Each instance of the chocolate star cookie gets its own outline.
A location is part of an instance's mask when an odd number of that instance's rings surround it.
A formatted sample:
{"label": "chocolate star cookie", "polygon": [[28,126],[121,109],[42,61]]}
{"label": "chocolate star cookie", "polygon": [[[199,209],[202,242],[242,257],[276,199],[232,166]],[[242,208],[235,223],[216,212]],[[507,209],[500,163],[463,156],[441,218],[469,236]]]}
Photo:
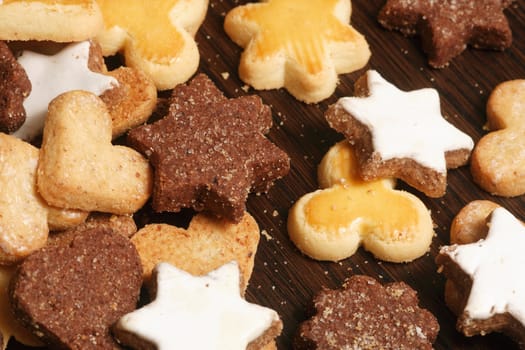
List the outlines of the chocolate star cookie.
{"label": "chocolate star cookie", "polygon": [[187,84],[178,86],[173,90],[168,114],[162,119],[152,124],[142,126],[130,131],[128,141],[131,146],[147,156],[155,169],[152,205],[155,211],[179,212],[182,208],[192,208],[198,211],[207,211],[218,217],[222,217],[238,222],[244,215],[246,199],[250,191],[265,192],[270,188],[274,181],[286,175],[289,170],[289,157],[281,150],[264,137],[272,125],[271,110],[256,96],[248,96],[232,99],[226,98],[207,76],[200,74]]}

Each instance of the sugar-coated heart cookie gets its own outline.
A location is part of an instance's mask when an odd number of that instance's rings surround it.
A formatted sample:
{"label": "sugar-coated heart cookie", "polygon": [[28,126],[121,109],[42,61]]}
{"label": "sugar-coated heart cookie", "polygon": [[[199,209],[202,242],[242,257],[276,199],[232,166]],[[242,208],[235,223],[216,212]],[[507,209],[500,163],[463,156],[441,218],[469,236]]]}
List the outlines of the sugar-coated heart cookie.
{"label": "sugar-coated heart cookie", "polygon": [[21,40],[26,41],[30,40],[62,42],[70,42],[86,40],[96,36],[103,28],[103,24],[101,12],[95,0],[2,0],[0,4],[0,40]]}
{"label": "sugar-coated heart cookie", "polygon": [[119,349],[118,345],[110,333],[110,327],[123,315],[135,309],[138,301],[142,282],[142,270],[139,256],[134,247],[125,236],[106,228],[91,228],[79,232],[70,240],[65,240],[60,244],[46,247],[30,255],[20,264],[11,280],[9,291],[10,302],[16,319],[52,349]]}
{"label": "sugar-coated heart cookie", "polygon": [[101,45],[105,56],[113,55],[120,51],[124,54],[126,65],[141,69],[152,78],[159,90],[166,90],[186,81],[195,73],[199,63],[199,51],[193,38],[204,19],[208,5],[208,0],[167,0],[157,1],[154,5],[140,0],[128,0],[124,6],[117,1],[109,0],[97,0],[103,15],[104,23],[104,30],[97,35],[97,40]]}
{"label": "sugar-coated heart cookie", "polygon": [[152,302],[120,318],[113,329],[115,336],[124,344],[133,348],[150,349],[206,349],[221,348],[231,350],[262,349],[281,333],[282,323],[278,314],[273,310],[259,305],[250,303],[241,297],[239,286],[239,270],[236,262],[229,262],[203,276],[194,276],[168,263],[161,263],[156,266],[153,275],[155,284]]}
{"label": "sugar-coated heart cookie", "polygon": [[48,203],[59,207],[122,214],[133,213],[142,207],[151,194],[152,176],[148,161],[132,148],[111,144],[112,132],[111,118],[103,101],[94,94],[83,91],[73,91],[62,94],[51,102],[45,124],[38,168],[37,183],[39,191]]}
{"label": "sugar-coated heart cookie", "polygon": [[284,87],[296,98],[307,103],[318,102],[330,96],[335,90],[339,74],[348,73],[361,68],[367,63],[371,54],[366,39],[350,25],[351,7],[351,0],[269,0],[237,6],[225,16],[224,29],[233,41],[245,49],[240,59],[239,74],[242,80],[256,89],[274,89]]}
{"label": "sugar-coated heart cookie", "polygon": [[355,96],[340,98],[337,103],[330,107],[325,116],[331,127],[340,132],[355,146],[361,176],[366,180],[371,180],[384,177],[394,177],[399,178],[431,197],[440,197],[445,194],[447,183],[447,170],[467,164],[474,143],[470,136],[458,129],[443,117],[438,93],[435,89],[427,88],[410,91],[402,91],[384,79],[377,71],[370,70],[358,79],[355,85]]}
{"label": "sugar-coated heart cookie", "polygon": [[487,103],[487,124],[490,132],[478,141],[472,153],[471,162],[471,171],[474,181],[481,187],[492,194],[509,197],[525,194],[525,102],[525,79],[516,79],[499,84],[492,92]]}
{"label": "sugar-coated heart cookie", "polygon": [[458,233],[451,232],[451,237],[464,242],[441,247],[436,259],[438,267],[452,283],[448,282],[445,294],[446,302],[458,316],[456,328],[466,336],[483,335],[492,332],[503,332],[516,340],[522,348],[525,344],[525,283],[518,277],[525,262],[522,250],[525,246],[525,224],[513,215],[506,209],[488,201],[477,201],[468,205],[460,211],[461,221],[455,217],[454,230],[462,229],[462,225],[469,225],[466,230],[469,234],[464,237],[458,237]]}
{"label": "sugar-coated heart cookie", "polygon": [[303,253],[317,260],[339,261],[353,255],[360,245],[380,259],[393,262],[404,262],[416,259],[428,251],[433,235],[433,225],[429,211],[417,197],[407,192],[394,189],[393,182],[388,179],[365,182],[357,176],[355,152],[347,142],[343,141],[332,147],[323,159],[319,168],[319,183],[326,188],[307,194],[298,200],[290,210],[287,225],[290,238]]}
{"label": "sugar-coated heart cookie", "polygon": [[257,224],[251,215],[246,212],[241,221],[237,223],[210,217],[203,214],[197,214],[190,223],[189,227],[185,229],[165,224],[150,224],[141,229],[132,237],[131,241],[136,247],[141,258],[144,271],[144,279],[149,282],[153,268],[160,262],[167,262],[194,275],[203,275],[230,261],[237,261],[240,271],[241,292],[244,293],[249,281],[253,269],[255,256],[260,235],[259,229]]}

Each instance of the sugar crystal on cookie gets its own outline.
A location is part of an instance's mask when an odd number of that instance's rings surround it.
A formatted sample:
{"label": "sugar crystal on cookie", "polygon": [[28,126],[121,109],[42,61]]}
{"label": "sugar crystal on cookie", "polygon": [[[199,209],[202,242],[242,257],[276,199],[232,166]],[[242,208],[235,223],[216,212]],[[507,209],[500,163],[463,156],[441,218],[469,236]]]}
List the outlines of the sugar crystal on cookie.
{"label": "sugar crystal on cookie", "polygon": [[180,85],[173,90],[168,115],[155,123],[139,127],[130,131],[128,138],[129,144],[150,158],[154,168],[153,208],[157,211],[168,211],[177,212],[184,208],[210,212],[219,217],[224,217],[234,221],[239,221],[245,213],[245,202],[250,191],[264,192],[270,188],[274,181],[286,175],[289,170],[289,159],[287,155],[264,136],[269,130],[272,124],[270,108],[262,103],[258,96],[247,96],[234,99],[227,99],[207,76],[201,74],[185,85]]}

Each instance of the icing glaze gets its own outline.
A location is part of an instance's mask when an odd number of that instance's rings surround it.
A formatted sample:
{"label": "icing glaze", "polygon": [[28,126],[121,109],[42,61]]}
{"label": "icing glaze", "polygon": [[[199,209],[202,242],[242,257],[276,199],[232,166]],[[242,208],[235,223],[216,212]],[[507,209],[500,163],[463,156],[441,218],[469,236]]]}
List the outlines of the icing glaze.
{"label": "icing glaze", "polygon": [[13,135],[25,140],[30,140],[39,134],[43,128],[49,102],[57,96],[65,92],[73,90],[84,90],[99,95],[111,88],[118,85],[118,81],[112,77],[89,70],[88,65],[90,46],[89,40],[69,45],[54,55],[46,55],[30,51],[23,51],[18,61],[25,70],[32,85],[32,90],[29,96],[23,101],[27,116],[26,122]]}
{"label": "icing glaze", "polygon": [[441,247],[441,253],[448,254],[473,281],[470,293],[464,310],[470,318],[479,319],[486,319],[494,315],[509,312],[516,320],[525,325],[525,280],[520,278],[525,261],[523,250],[525,246],[525,226],[506,209],[499,207],[492,212],[487,237],[474,243]]}
{"label": "icing glaze", "polygon": [[369,96],[363,97],[343,97],[337,103],[355,118],[368,127],[372,134],[374,148],[381,156],[383,160],[398,158],[412,158],[423,166],[431,168],[442,173],[446,172],[445,152],[454,150],[465,149],[472,150],[474,143],[470,137],[445,120],[441,114],[439,95],[435,89],[427,88],[405,92],[388,82],[377,72],[369,69],[367,76],[369,91]]}
{"label": "icing glaze", "polygon": [[236,262],[230,262],[204,276],[194,276],[167,263],[161,263],[156,266],[157,276],[157,298],[151,303],[122,317],[118,322],[117,327],[132,333],[155,344],[157,349],[223,349],[227,350],[244,349],[253,340],[257,338],[279,318],[275,311],[258,305],[249,303],[240,296],[239,281],[239,270]]}

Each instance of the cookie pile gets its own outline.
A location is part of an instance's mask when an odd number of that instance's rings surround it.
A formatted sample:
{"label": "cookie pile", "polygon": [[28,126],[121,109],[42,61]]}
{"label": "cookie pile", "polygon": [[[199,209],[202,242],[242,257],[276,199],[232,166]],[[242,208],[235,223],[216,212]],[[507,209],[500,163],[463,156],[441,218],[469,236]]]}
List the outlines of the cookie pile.
{"label": "cookie pile", "polygon": [[[365,37],[350,24],[352,5],[349,0],[270,0],[237,5],[223,15],[222,35],[238,47],[238,79],[258,92],[230,99],[209,75],[199,72],[200,50],[194,38],[212,5],[206,0],[144,2],[99,0],[51,1],[0,0],[0,279],[0,349],[13,339],[25,345],[65,349],[277,349],[277,339],[286,327],[278,311],[249,301],[245,297],[255,265],[261,230],[246,205],[251,194],[264,194],[294,170],[289,155],[272,141],[271,130],[275,130],[273,107],[264,102],[265,90],[285,89],[281,97],[307,106],[333,98],[340,76],[366,68],[373,53]],[[447,191],[447,172],[469,164],[473,181],[489,193],[508,197],[525,194],[522,146],[523,80],[500,83],[487,102],[488,134],[477,142],[443,115],[439,91],[428,87],[406,92],[383,77],[380,72],[370,67],[356,78],[351,95],[335,99],[322,113],[327,127],[345,139],[331,146],[317,168],[319,189],[292,199],[286,220],[288,237],[305,259],[336,263],[352,257],[361,247],[383,262],[409,264],[430,253],[435,226],[426,200],[444,197]],[[525,285],[501,272],[523,266],[524,224],[507,209],[491,201],[473,201],[457,214],[451,228],[450,245],[442,246],[433,260],[447,279],[444,300],[457,317],[457,329],[467,337],[501,331],[525,347]],[[416,291],[404,282],[384,283],[369,276],[350,273],[338,290],[320,286],[313,299],[313,313],[294,330],[293,346],[297,349],[431,349],[441,328],[435,315],[421,306]],[[387,29],[419,36],[430,67],[442,68],[469,46],[501,50],[510,47],[512,36],[503,11],[513,3],[508,0],[414,1],[388,0],[377,14],[377,22]],[[145,207],[163,218],[189,214],[186,227],[166,221],[142,223],[141,212]],[[494,279],[501,288],[488,294]]]}

